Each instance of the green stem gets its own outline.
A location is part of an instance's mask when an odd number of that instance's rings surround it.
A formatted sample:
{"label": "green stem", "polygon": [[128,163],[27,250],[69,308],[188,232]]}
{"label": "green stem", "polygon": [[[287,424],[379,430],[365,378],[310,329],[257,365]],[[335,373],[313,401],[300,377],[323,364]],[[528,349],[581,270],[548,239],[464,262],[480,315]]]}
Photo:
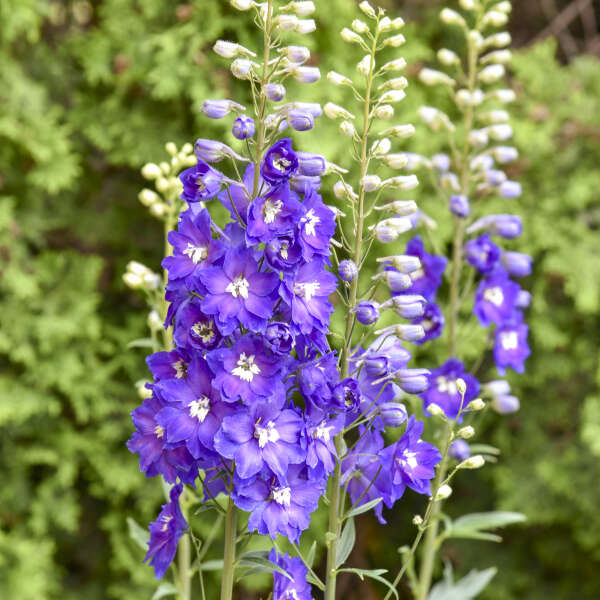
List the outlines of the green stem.
{"label": "green stem", "polygon": [[192,581],[190,576],[191,550],[190,536],[186,533],[181,537],[178,547],[177,554],[178,562],[179,588],[180,596],[181,600],[191,600]]}
{"label": "green stem", "polygon": [[[343,504],[344,499],[341,490],[341,455],[343,448],[343,432],[336,436],[335,442],[338,457],[332,479],[330,496],[329,517],[329,538],[327,546],[327,563],[325,600],[336,600],[337,569],[336,561],[341,527],[340,508]],[[361,144],[360,169],[360,182],[367,173],[369,164],[368,145],[370,126],[371,97],[375,66],[375,55],[377,48],[379,28],[379,18],[377,22],[371,50],[371,67],[367,77],[363,113],[363,130]],[[349,303],[350,310],[346,312],[344,340],[340,356],[340,362],[342,378],[348,377],[349,366],[355,320],[355,315],[352,309],[356,306],[358,294],[358,277],[351,282],[349,298]],[[355,236],[352,257],[356,265],[360,265],[363,249],[363,231],[365,219],[365,190],[361,183],[359,190],[358,206],[355,215]]]}
{"label": "green stem", "polygon": [[231,498],[229,498],[228,506],[225,521],[225,538],[224,561],[220,599],[221,600],[232,600],[233,596],[234,573],[235,569],[236,553],[237,525],[237,510]]}

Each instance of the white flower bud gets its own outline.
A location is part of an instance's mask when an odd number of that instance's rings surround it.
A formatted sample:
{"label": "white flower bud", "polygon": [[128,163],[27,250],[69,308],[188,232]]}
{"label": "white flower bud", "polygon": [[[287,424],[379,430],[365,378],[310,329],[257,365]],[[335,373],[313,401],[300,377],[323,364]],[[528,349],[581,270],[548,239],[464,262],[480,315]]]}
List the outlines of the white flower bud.
{"label": "white flower bud", "polygon": [[465,426],[458,430],[457,435],[462,438],[465,439],[469,439],[473,437],[475,433],[475,429],[471,426]]}
{"label": "white flower bud", "polygon": [[480,71],[478,75],[478,79],[484,83],[494,83],[498,81],[505,76],[505,69],[503,65],[499,64],[490,64]]}
{"label": "white flower bud", "polygon": [[142,175],[145,179],[152,180],[160,177],[162,173],[159,166],[154,163],[147,163],[142,167],[141,171]]}
{"label": "white flower bud", "polygon": [[452,66],[460,64],[460,58],[456,53],[451,50],[446,48],[443,48],[438,51],[437,56],[438,60],[445,66]]}
{"label": "white flower bud", "polygon": [[152,215],[158,218],[159,218],[163,217],[166,213],[168,208],[166,204],[162,203],[155,203],[150,207],[150,211]]}
{"label": "white flower bud", "polygon": [[306,34],[310,34],[316,30],[316,23],[314,19],[302,19],[304,20],[299,20],[294,30],[296,33],[305,35]]}
{"label": "white flower bud", "polygon": [[300,17],[305,17],[310,15],[314,13],[316,9],[313,1],[296,1],[290,3],[282,8],[282,10],[290,11],[294,13]]}
{"label": "white flower bud", "polygon": [[495,99],[502,103],[510,103],[516,101],[516,96],[515,92],[511,89],[499,89],[491,91],[487,95],[488,97]]}
{"label": "white flower bud", "polygon": [[387,179],[382,182],[382,186],[386,188],[394,189],[399,190],[411,190],[417,187],[419,183],[418,179],[416,175],[408,175],[406,176],[397,176]]}
{"label": "white flower bud", "polygon": [[389,167],[393,169],[401,169],[405,167],[408,163],[408,158],[406,154],[402,153],[396,153],[392,154],[389,154],[381,159],[384,164]]}
{"label": "white flower bud", "polygon": [[236,43],[223,40],[217,40],[213,47],[214,52],[221,56],[225,58],[234,58],[239,55],[252,56],[257,56],[253,52]]}
{"label": "white flower bud", "polygon": [[398,237],[400,235],[409,231],[413,228],[413,224],[409,217],[404,216],[402,217],[394,217],[386,219],[369,228],[370,230],[374,229],[378,240],[384,243],[389,243],[395,241]]}
{"label": "white flower bud", "polygon": [[462,9],[470,11],[474,10],[478,7],[479,3],[477,0],[459,0],[459,4]]}
{"label": "white flower bud", "polygon": [[469,142],[473,147],[481,148],[487,145],[489,141],[489,137],[485,129],[476,129],[470,131],[468,135]]}
{"label": "white flower bud", "polygon": [[160,192],[162,193],[168,190],[170,186],[169,180],[164,177],[159,177],[156,181],[156,189]]}
{"label": "white flower bud", "polygon": [[483,113],[481,113],[478,115],[481,120],[488,123],[498,124],[499,123],[504,123],[508,121],[510,117],[508,112],[504,110],[493,110]]}
{"label": "white flower bud", "polygon": [[156,202],[160,201],[160,197],[153,191],[149,189],[145,188],[139,192],[138,197],[139,200],[144,206],[149,207]]}
{"label": "white flower bud", "polygon": [[231,72],[236,78],[244,80],[246,79],[250,79],[253,65],[252,61],[246,59],[238,58],[232,62],[230,68]]}
{"label": "white flower bud", "polygon": [[512,54],[511,50],[507,49],[503,49],[499,50],[496,50],[489,53],[482,57],[479,61],[483,64],[496,63],[502,64],[506,64],[510,62],[512,58]]}
{"label": "white flower bud", "polygon": [[447,115],[443,112],[433,107],[424,106],[419,109],[418,114],[420,119],[433,131],[438,131],[443,128],[449,131],[454,131],[455,127]]}
{"label": "white flower bud", "polygon": [[483,467],[485,463],[485,460],[482,455],[475,455],[468,458],[462,462],[456,467],[459,469],[477,469]]}
{"label": "white flower bud", "polygon": [[380,98],[380,102],[385,103],[396,103],[402,101],[406,97],[406,93],[402,90],[389,90],[383,94]]}
{"label": "white flower bud", "polygon": [[[409,216],[416,212],[418,208],[416,202],[413,200],[397,200],[380,207],[376,207],[376,210],[388,210],[392,212],[398,216]],[[406,271],[403,268],[394,263],[396,268],[404,273]]]}
{"label": "white flower bud", "polygon": [[357,65],[357,71],[362,75],[366,77],[370,74],[372,70],[375,66],[375,62],[374,57],[371,57],[371,55],[365,55],[361,61]]}
{"label": "white flower bud", "polygon": [[485,402],[480,398],[476,398],[469,403],[468,407],[470,410],[477,411],[481,410],[486,407],[485,406]]}
{"label": "white flower bud", "polygon": [[163,326],[163,323],[157,310],[151,310],[148,315],[147,320],[148,327],[152,330],[155,331],[161,330]]}
{"label": "white flower bud", "polygon": [[384,40],[384,46],[388,46],[394,48],[400,47],[406,43],[406,40],[403,34],[397,34]]}
{"label": "white flower bud", "polygon": [[463,17],[457,12],[453,10],[448,8],[444,8],[440,14],[440,18],[442,22],[448,25],[456,25],[466,27],[466,23]]}
{"label": "white flower bud", "polygon": [[419,74],[419,80],[424,84],[428,86],[439,85],[446,85],[452,87],[456,85],[455,80],[444,73],[440,71],[427,68],[422,68]]}
{"label": "white flower bud", "polygon": [[484,14],[482,21],[482,26],[503,27],[508,21],[508,17],[506,13],[495,10],[491,10]]}
{"label": "white flower bud", "polygon": [[432,403],[427,406],[427,410],[431,415],[435,416],[439,416],[444,415],[442,408],[438,405],[434,403]]}
{"label": "white flower bud", "polygon": [[343,40],[349,43],[353,43],[364,44],[364,42],[361,36],[351,30],[347,28],[343,28],[340,34]]}
{"label": "white flower bud", "polygon": [[140,399],[144,400],[152,396],[152,390],[146,387],[147,380],[140,380],[135,383],[136,390],[138,395]]}
{"label": "white flower bud", "polygon": [[495,141],[506,141],[513,137],[513,130],[510,125],[505,123],[490,125],[487,129],[488,134],[491,139]]}
{"label": "white flower bud", "polygon": [[391,24],[391,28],[394,29],[400,29],[405,26],[405,22],[401,17],[397,17],[392,20]]}
{"label": "white flower bud", "polygon": [[381,186],[381,178],[376,175],[366,175],[360,180],[361,185],[366,192],[372,192],[378,190]]}
{"label": "white flower bud", "polygon": [[461,395],[461,396],[465,394],[467,389],[466,382],[461,378],[457,378],[455,383],[456,383],[457,390],[458,390]]}
{"label": "white flower bud", "polygon": [[299,20],[297,16],[292,14],[280,14],[275,20],[275,25],[282,31],[294,31],[299,24]]}
{"label": "white flower bud", "polygon": [[374,116],[379,119],[386,120],[391,119],[394,115],[394,109],[391,105],[385,104],[377,107],[374,111]]}
{"label": "white flower bud", "polygon": [[495,10],[509,14],[510,14],[512,10],[512,6],[510,1],[507,0],[505,1],[500,2],[494,6],[494,10]]}
{"label": "white flower bud", "polygon": [[359,7],[362,12],[369,17],[374,19],[377,16],[375,11],[368,1],[365,0],[359,4]]}
{"label": "white flower bud", "polygon": [[171,156],[175,156],[178,152],[176,144],[173,142],[167,142],[165,145],[165,149]]}
{"label": "white flower bud", "polygon": [[467,35],[467,38],[470,44],[471,44],[477,49],[482,49],[484,41],[482,36],[480,32],[476,30],[470,30]]}
{"label": "white flower bud", "polygon": [[342,118],[346,120],[351,120],[355,119],[355,115],[354,115],[342,107],[333,103],[329,102],[323,107],[324,114],[329,118],[334,120],[338,118]]}
{"label": "white flower bud", "polygon": [[256,2],[252,0],[231,0],[231,5],[238,10],[242,11],[246,11],[250,9],[255,6],[256,6]]}
{"label": "white flower bud", "polygon": [[377,157],[381,157],[387,154],[391,149],[391,141],[387,138],[383,138],[379,140],[377,140],[373,143],[371,147],[371,154]]}
{"label": "white flower bud", "polygon": [[159,162],[159,166],[161,170],[164,175],[168,175],[171,171],[171,167],[169,163],[165,161]]}
{"label": "white flower bud", "polygon": [[[445,484],[441,486],[440,487],[435,495],[434,500],[437,501],[443,500],[448,498],[452,493],[452,489],[449,485]],[[429,409],[430,411],[430,406]]]}
{"label": "white flower bud", "polygon": [[390,61],[384,64],[381,68],[381,72],[395,71],[399,71],[403,70],[406,66],[406,60],[401,57],[400,58]]}
{"label": "white flower bud", "polygon": [[355,19],[352,23],[352,30],[359,34],[363,34],[369,31],[369,29],[368,25],[359,19]]}
{"label": "white flower bud", "polygon": [[356,130],[354,125],[349,121],[342,121],[340,124],[339,129],[342,135],[346,137],[356,137]]}
{"label": "white flower bud", "polygon": [[130,272],[126,272],[123,276],[123,280],[128,287],[132,289],[140,289],[143,284],[142,278],[135,274]]}
{"label": "white flower bud", "polygon": [[423,518],[419,515],[415,515],[412,520],[413,525],[418,526],[422,525],[423,523]]}
{"label": "white flower bud", "polygon": [[466,89],[460,89],[455,94],[455,101],[459,107],[477,106],[483,102],[484,98],[483,92],[479,89],[475,89],[472,93]]}
{"label": "white flower bud", "polygon": [[389,135],[395,137],[403,139],[412,136],[415,132],[415,127],[411,124],[404,125],[398,125],[387,129],[379,135],[385,136]]}
{"label": "white flower bud", "polygon": [[487,37],[483,42],[483,47],[492,47],[501,48],[510,45],[512,39],[510,33],[506,32],[500,32]]}
{"label": "white flower bud", "polygon": [[357,200],[358,196],[354,190],[353,190],[352,186],[341,181],[338,181],[333,187],[333,191],[336,198],[340,200]]}
{"label": "white flower bud", "polygon": [[397,78],[393,78],[382,84],[378,88],[379,91],[391,90],[396,91],[400,91],[404,90],[408,85],[408,80],[404,77]]}
{"label": "white flower bud", "polygon": [[327,75],[327,80],[335,86],[352,85],[352,80],[345,76],[336,72],[330,71]]}

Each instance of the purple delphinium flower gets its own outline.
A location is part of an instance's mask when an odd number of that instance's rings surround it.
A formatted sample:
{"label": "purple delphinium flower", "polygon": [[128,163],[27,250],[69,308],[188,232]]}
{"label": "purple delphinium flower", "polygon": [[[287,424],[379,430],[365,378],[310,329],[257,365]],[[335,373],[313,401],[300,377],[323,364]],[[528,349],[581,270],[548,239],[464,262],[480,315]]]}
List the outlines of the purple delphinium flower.
{"label": "purple delphinium flower", "polygon": [[288,233],[274,238],[266,244],[264,255],[269,266],[276,270],[281,270],[285,272],[291,271],[295,271],[297,267],[302,259],[302,249],[296,238],[295,233]]}
{"label": "purple delphinium flower", "polygon": [[216,347],[222,338],[216,326],[213,318],[205,315],[201,308],[201,301],[198,297],[193,297],[181,304],[175,315],[173,333],[175,342],[179,348],[184,348],[191,352],[194,350],[203,351]]}
{"label": "purple delphinium flower", "polygon": [[275,143],[265,154],[261,168],[261,172],[263,179],[273,185],[278,185],[287,181],[297,172],[299,163],[296,155],[292,148],[292,142],[290,138],[284,138]]}
{"label": "purple delphinium flower", "polygon": [[335,466],[335,461],[337,454],[334,441],[334,437],[341,431],[344,425],[343,419],[339,416],[332,418],[328,418],[325,412],[319,409],[311,409],[308,414],[304,435],[306,447],[306,463],[309,470],[309,478],[315,478],[321,480],[328,475],[332,473]]}
{"label": "purple delphinium flower", "polygon": [[309,480],[301,475],[300,466],[290,468],[285,479],[280,479],[268,472],[264,472],[252,478],[245,480],[234,479],[233,500],[238,507],[251,513],[248,522],[248,531],[256,531],[262,535],[268,535],[274,539],[280,534],[286,537],[292,542],[297,543],[301,533],[310,525],[310,514],[317,508],[319,499],[323,491],[323,487],[313,480]]}
{"label": "purple delphinium flower", "polygon": [[445,321],[444,316],[438,304],[430,300],[425,307],[425,312],[422,316],[412,320],[411,323],[414,324],[421,325],[426,333],[424,337],[414,342],[419,345],[423,344],[430,340],[438,338],[442,333]]}
{"label": "purple delphinium flower", "polygon": [[282,395],[282,382],[283,378],[281,372],[285,365],[280,355],[274,354],[257,335],[246,334],[238,339],[231,348],[223,348],[211,351],[207,355],[208,364],[215,375],[212,385],[221,392],[224,402],[235,402],[240,399],[248,405],[273,396],[277,397]]}
{"label": "purple delphinium flower", "polygon": [[148,551],[143,562],[150,560],[150,564],[154,567],[156,579],[161,579],[174,558],[179,540],[187,529],[188,525],[179,506],[179,498],[183,489],[182,484],[177,484],[170,490],[170,501],[163,505],[156,521],[150,523],[150,539],[148,543]]}
{"label": "purple delphinium flower", "polygon": [[457,379],[463,379],[466,385],[466,390],[462,410],[466,408],[470,402],[478,396],[480,387],[479,382],[471,374],[467,373],[462,362],[455,358],[450,358],[440,367],[431,371],[430,378],[430,387],[421,395],[426,409],[433,402],[442,409],[447,418],[455,419],[461,409],[461,396],[456,383]]}
{"label": "purple delphinium flower", "polygon": [[229,335],[240,324],[252,331],[264,331],[268,319],[272,316],[279,280],[277,274],[260,272],[252,250],[241,248],[227,250],[222,267],[208,267],[199,272],[198,279],[207,291],[201,303],[202,311],[208,315],[214,315],[217,326],[223,335]]}
{"label": "purple delphinium flower", "polygon": [[154,353],[146,357],[146,362],[155,380],[159,381],[163,379],[181,378],[185,377],[189,360],[187,356],[183,353],[181,349],[176,349],[169,352],[163,351]]}
{"label": "purple delphinium flower", "polygon": [[488,277],[482,280],[477,290],[475,300],[473,311],[483,328],[493,323],[500,324],[509,320],[514,317],[516,310],[516,303],[520,289],[518,284],[509,279],[508,274],[502,269],[498,268]]}
{"label": "purple delphinium flower", "polygon": [[391,474],[392,480],[392,494],[391,501],[394,502],[400,498],[408,487],[421,494],[431,495],[430,481],[435,475],[435,467],[441,460],[442,456],[436,447],[420,439],[424,428],[423,422],[416,421],[413,414],[409,420],[404,434],[396,443],[384,449],[381,453],[381,460],[384,467]]}
{"label": "purple delphinium flower", "polygon": [[300,391],[306,402],[310,402],[313,406],[328,409],[331,402],[332,394],[332,389],[339,380],[339,374],[337,367],[336,359],[334,354],[328,354],[319,359],[303,364],[299,369],[297,378]]}
{"label": "purple delphinium flower", "polygon": [[262,242],[268,242],[278,235],[287,233],[292,231],[303,209],[296,193],[290,190],[288,186],[283,185],[271,190],[267,195],[256,198],[248,207],[246,237],[250,246]]}
{"label": "purple delphinium flower", "polygon": [[[241,184],[232,184],[220,193],[218,197],[223,206],[229,210],[231,216],[234,221],[241,219],[242,223],[246,224],[248,206],[252,200],[253,189],[254,185],[254,165],[250,164],[246,169],[243,176]],[[262,194],[267,194],[270,186],[259,176],[258,187],[258,191]]]}
{"label": "purple delphinium flower", "polygon": [[520,216],[509,214],[497,214],[495,215],[487,215],[477,220],[467,228],[466,233],[471,234],[481,230],[488,230],[491,234],[500,236],[509,239],[517,238],[522,232],[522,221]]}
{"label": "purple delphinium flower", "polygon": [[140,471],[146,474],[146,477],[152,477],[161,474],[168,483],[175,483],[178,477],[186,483],[193,484],[197,475],[197,469],[193,458],[185,446],[181,445],[176,447],[171,444],[167,444],[164,436],[165,432],[157,420],[157,413],[164,407],[164,403],[154,395],[146,400],[131,413],[133,423],[136,429],[127,443],[128,449],[133,453],[139,454],[139,463]]}
{"label": "purple delphinium flower", "polygon": [[361,404],[362,399],[359,381],[352,377],[348,377],[331,386],[331,404],[336,410],[353,414],[357,412]]}
{"label": "purple delphinium flower", "polygon": [[290,557],[288,553],[280,557],[273,548],[269,555],[269,560],[283,569],[289,576],[289,578],[276,571],[273,571],[273,600],[313,600],[312,589],[306,578],[309,571],[300,558],[296,557]]}
{"label": "purple delphinium flower", "polygon": [[528,327],[519,317],[510,322],[505,323],[498,327],[495,334],[494,359],[500,375],[504,375],[507,367],[513,368],[516,372],[521,373],[525,372],[524,362],[530,354],[530,349],[527,341],[528,333]]}
{"label": "purple delphinium flower", "polygon": [[180,197],[189,204],[212,199],[217,196],[222,186],[224,175],[218,171],[214,169],[200,159],[197,164],[183,171],[179,174],[179,178],[183,185],[183,190]]}
{"label": "purple delphinium flower", "polygon": [[509,274],[514,277],[525,277],[531,274],[532,270],[532,257],[523,253],[513,252],[504,252],[501,259],[503,265]]}
{"label": "purple delphinium flower", "polygon": [[246,479],[257,474],[266,467],[279,476],[284,477],[290,464],[300,464],[305,458],[306,454],[299,443],[299,437],[304,427],[304,421],[297,411],[290,409],[281,410],[281,402],[271,402],[257,403],[248,408],[238,407],[234,414],[224,419],[220,430],[215,437],[214,446],[222,457],[235,460],[235,469],[240,478]]}
{"label": "purple delphinium flower", "polygon": [[208,211],[204,209],[195,216],[190,209],[181,215],[177,231],[171,231],[168,235],[168,241],[173,247],[173,255],[163,259],[162,266],[169,271],[169,280],[183,280],[189,288],[193,288],[193,278],[201,270],[215,263],[223,254],[225,250],[222,243],[212,238],[211,231],[211,219]]}
{"label": "purple delphinium flower", "polygon": [[423,242],[420,236],[416,236],[408,242],[405,254],[409,255],[416,256],[421,260],[422,268],[410,273],[412,284],[409,288],[405,290],[406,293],[422,295],[425,299],[430,300],[434,298],[442,280],[443,273],[447,263],[447,259],[442,256],[437,256],[426,252]]}
{"label": "purple delphinium flower", "polygon": [[315,259],[310,262],[301,266],[294,275],[285,276],[279,291],[281,297],[291,309],[291,322],[293,330],[308,335],[315,329],[326,332],[329,326],[330,316],[334,309],[328,298],[335,290],[337,286],[337,279],[333,274],[326,270],[322,261]]}
{"label": "purple delphinium flower", "polygon": [[224,418],[233,412],[231,405],[222,402],[219,393],[211,384],[213,375],[204,359],[196,355],[190,363],[186,379],[173,379],[160,382],[155,385],[156,392],[167,405],[159,411],[156,419],[165,432],[166,441],[173,444],[184,443],[194,458],[206,457],[208,452],[214,451],[214,437]]}
{"label": "purple delphinium flower", "polygon": [[321,197],[314,189],[310,188],[305,190],[305,195],[303,204],[305,212],[300,221],[299,226],[299,233],[298,240],[302,248],[303,257],[307,261],[311,260],[315,255],[329,256],[329,246],[336,227],[334,211],[324,204]]}
{"label": "purple delphinium flower", "polygon": [[250,117],[246,115],[241,115],[235,119],[232,129],[233,134],[236,138],[240,140],[244,140],[250,138],[254,135],[255,131],[255,125],[254,120]]}
{"label": "purple delphinium flower", "polygon": [[493,243],[488,233],[486,233],[466,243],[465,248],[465,254],[466,260],[482,274],[489,274],[496,268],[501,255],[501,251],[499,247]]}
{"label": "purple delphinium flower", "polygon": [[287,355],[291,352],[295,345],[295,339],[288,323],[280,322],[270,322],[267,326],[264,336],[264,340],[270,349],[279,354]]}

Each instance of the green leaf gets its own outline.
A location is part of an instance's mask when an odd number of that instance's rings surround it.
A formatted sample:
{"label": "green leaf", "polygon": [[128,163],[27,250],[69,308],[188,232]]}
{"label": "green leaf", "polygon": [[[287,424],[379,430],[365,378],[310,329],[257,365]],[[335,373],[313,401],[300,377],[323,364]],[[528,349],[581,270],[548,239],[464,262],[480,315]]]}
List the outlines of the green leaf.
{"label": "green leaf", "polygon": [[158,587],[156,591],[152,597],[152,600],[158,600],[167,596],[177,595],[178,591],[176,587],[172,584],[168,582],[164,582]]}
{"label": "green leaf", "polygon": [[393,585],[386,579],[382,575],[388,572],[384,569],[367,570],[352,568],[345,568],[343,569],[339,569],[339,572],[347,572],[357,574],[362,581],[366,577],[373,579],[382,583],[390,590],[394,597],[398,600],[398,593]]}
{"label": "green leaf", "polygon": [[294,580],[287,572],[278,565],[269,560],[267,557],[269,553],[263,549],[258,551],[251,551],[246,553],[240,557],[237,563],[237,567],[247,567],[251,568],[257,572],[265,572],[269,573],[276,571],[291,580]]}
{"label": "green leaf", "polygon": [[353,518],[348,518],[342,531],[337,549],[335,565],[336,569],[345,563],[354,546],[356,538],[356,534],[354,520]]}
{"label": "green leaf", "polygon": [[516,523],[523,522],[526,520],[526,516],[520,513],[500,511],[493,511],[489,512],[475,513],[462,516],[452,522],[452,529],[478,531],[503,527]]}
{"label": "green leaf", "polygon": [[312,568],[314,562],[316,551],[317,545],[316,541],[313,541],[313,543],[306,557],[306,562],[308,566]]}
{"label": "green leaf", "polygon": [[137,544],[139,546],[146,551],[148,550],[147,542],[148,544],[150,537],[150,531],[140,526],[135,520],[128,516],[127,521],[128,529],[130,538],[134,540]]}
{"label": "green leaf", "polygon": [[428,596],[428,600],[472,600],[486,587],[497,572],[497,568],[493,567],[482,571],[472,570],[469,574],[457,582],[453,583],[446,581],[441,582],[435,585]]}
{"label": "green leaf", "polygon": [[223,569],[224,563],[222,559],[215,559],[217,560],[212,560],[201,563],[198,567],[200,571],[218,571]]}
{"label": "green leaf", "polygon": [[485,454],[497,456],[501,453],[500,449],[493,446],[487,444],[483,444],[479,443],[480,444],[470,444],[471,454]]}
{"label": "green leaf", "polygon": [[156,344],[152,338],[140,338],[132,341],[127,344],[127,348],[154,348]]}
{"label": "green leaf", "polygon": [[345,518],[350,518],[361,514],[366,512],[370,510],[379,504],[384,498],[380,497],[359,506],[353,509],[348,512]]}

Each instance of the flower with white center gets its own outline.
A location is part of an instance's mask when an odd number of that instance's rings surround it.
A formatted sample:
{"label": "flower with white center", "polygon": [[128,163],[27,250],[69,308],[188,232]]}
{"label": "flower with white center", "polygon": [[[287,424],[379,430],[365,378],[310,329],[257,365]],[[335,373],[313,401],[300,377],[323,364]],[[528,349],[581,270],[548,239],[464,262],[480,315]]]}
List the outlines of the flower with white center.
{"label": "flower with white center", "polygon": [[456,395],[458,392],[458,388],[455,380],[449,379],[443,376],[441,376],[436,379],[436,385],[439,392],[443,393],[447,393],[451,395]]}
{"label": "flower with white center", "polygon": [[267,198],[263,206],[263,215],[265,224],[273,223],[277,215],[280,213],[284,203],[280,200],[272,200]]}
{"label": "flower with white center", "polygon": [[333,426],[328,426],[324,419],[318,426],[312,429],[311,434],[313,438],[321,440],[327,442],[329,442],[331,438],[331,431],[333,428]]}
{"label": "flower with white center", "polygon": [[501,288],[497,286],[488,288],[484,291],[483,296],[485,300],[497,306],[501,306],[504,300],[504,296],[503,292]]}
{"label": "flower with white center", "polygon": [[265,447],[268,442],[276,443],[280,439],[280,435],[275,427],[275,423],[272,421],[268,422],[265,427],[260,426],[260,421],[255,424],[254,433],[254,437],[258,440],[258,444],[261,449]]}
{"label": "flower with white center", "polygon": [[243,351],[239,357],[237,362],[237,366],[232,370],[232,374],[247,382],[253,382],[254,376],[260,374],[261,371],[259,366],[255,362],[255,355],[246,355]]}
{"label": "flower with white center", "polygon": [[408,465],[412,470],[418,466],[418,462],[416,458],[416,453],[411,451],[407,449],[403,453],[397,460],[404,466]]}
{"label": "flower with white center", "polygon": [[295,294],[299,296],[304,298],[307,302],[311,300],[313,296],[315,296],[320,287],[320,283],[317,281],[313,282],[295,284],[294,289]]}
{"label": "flower with white center", "polygon": [[183,360],[179,360],[171,364],[173,368],[174,369],[176,374],[175,377],[179,379],[183,378],[186,376],[187,368],[185,363]]}
{"label": "flower with white center", "polygon": [[518,349],[519,345],[518,333],[515,331],[510,331],[506,332],[501,332],[500,336],[502,347],[506,350],[513,350]]}
{"label": "flower with white center", "polygon": [[272,499],[280,505],[285,507],[289,507],[291,502],[291,491],[289,487],[282,488],[274,488],[272,491]]}
{"label": "flower with white center", "polygon": [[201,423],[203,423],[210,411],[210,399],[204,395],[196,400],[192,401],[188,404],[189,412],[189,416],[192,418],[196,418]]}
{"label": "flower with white center", "polygon": [[249,281],[245,279],[243,275],[240,275],[237,277],[227,285],[226,290],[228,292],[235,298],[240,297],[246,299],[248,298]]}
{"label": "flower with white center", "polygon": [[316,236],[316,225],[320,224],[320,219],[311,208],[301,220],[301,224],[305,225],[304,226],[305,234],[312,236]]}
{"label": "flower with white center", "polygon": [[192,261],[195,265],[203,261],[207,258],[208,254],[208,248],[205,246],[195,246],[191,243],[188,242],[187,248],[183,252],[183,254],[188,256]]}
{"label": "flower with white center", "polygon": [[154,429],[154,432],[157,438],[162,439],[164,435],[164,429],[160,425],[156,425]]}
{"label": "flower with white center", "polygon": [[201,339],[203,343],[207,344],[211,342],[214,338],[215,334],[212,321],[198,321],[191,328],[194,334]]}

